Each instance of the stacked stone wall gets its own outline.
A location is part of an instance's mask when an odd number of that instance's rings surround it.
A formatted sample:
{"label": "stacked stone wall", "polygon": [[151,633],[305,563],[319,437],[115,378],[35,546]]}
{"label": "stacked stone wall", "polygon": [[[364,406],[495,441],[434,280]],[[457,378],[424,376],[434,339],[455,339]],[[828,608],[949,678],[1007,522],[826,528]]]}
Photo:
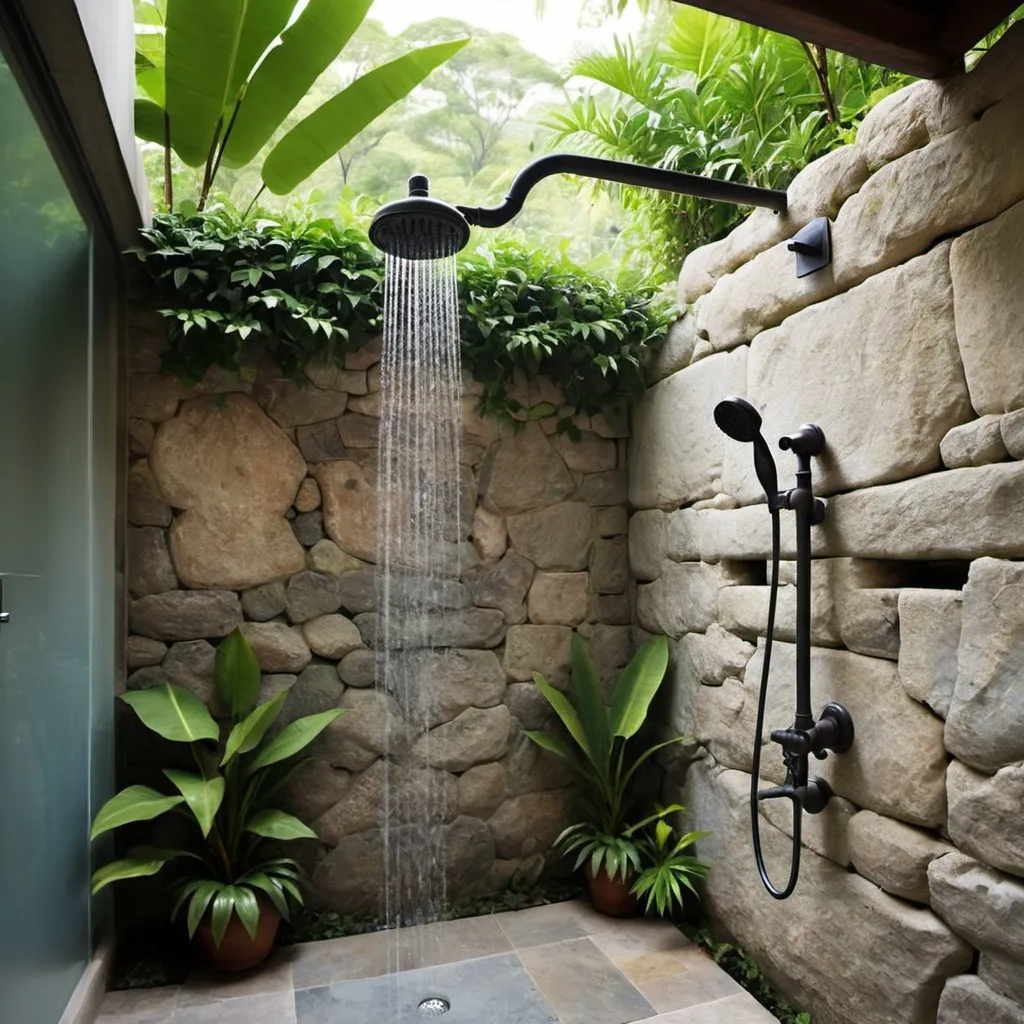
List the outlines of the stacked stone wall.
{"label": "stacked stone wall", "polygon": [[[262,700],[288,689],[282,721],[340,706],[345,712],[312,748],[314,759],[290,788],[290,806],[314,827],[323,841],[311,854],[316,900],[342,912],[377,908],[381,886],[382,849],[379,828],[386,731],[392,729],[393,784],[417,790],[431,771],[444,803],[450,897],[497,890],[516,876],[534,878],[551,865],[550,844],[564,825],[570,780],[558,762],[531,743],[524,731],[546,725],[549,710],[530,678],[535,669],[565,688],[572,629],[586,635],[603,679],[612,681],[631,654],[624,429],[602,416],[582,422],[579,442],[555,433],[556,416],[512,428],[477,415],[478,389],[470,383],[463,402],[461,537],[449,553],[462,575],[448,590],[433,639],[443,649],[421,656],[422,685],[435,688],[437,715],[430,733],[431,767],[423,765],[424,737],[405,732],[388,700],[374,689],[376,485],[379,402],[379,343],[353,352],[342,366],[312,362],[303,386],[282,378],[272,361],[254,354],[250,373],[235,377],[212,371],[194,388],[159,373],[162,324],[139,313],[131,336],[129,528],[129,689],[171,681],[216,704],[213,674],[217,643],[238,625],[250,640],[263,671]],[[527,408],[560,399],[548,381],[515,381],[515,397]],[[136,746],[126,742],[129,774],[146,770]]]}
{"label": "stacked stone wall", "polygon": [[[1024,1022],[1024,69],[1024,25],[1017,25],[972,72],[946,81],[917,83],[880,103],[864,122],[855,143],[809,166],[793,183],[788,217],[758,212],[727,238],[690,254],[681,274],[680,297],[687,310],[652,367],[654,380],[634,417],[630,455],[630,551],[638,632],[667,632],[672,638],[671,692],[663,709],[667,727],[690,737],[669,767],[664,796],[688,804],[695,827],[714,830],[701,852],[712,862],[706,906],[716,922],[761,961],[773,979],[824,1024]],[[834,698],[852,710],[858,736],[850,753],[811,765],[837,793],[824,815],[805,819],[802,875],[794,897],[777,903],[762,888],[753,865],[747,800],[768,601],[770,526],[748,447],[728,440],[715,428],[711,409],[727,394],[744,394],[761,410],[769,443],[807,420],[822,424],[830,445],[817,464],[817,488],[830,499],[827,520],[814,530],[812,689],[815,711]],[[785,561],[761,766],[766,784],[782,781],[781,758],[768,733],[791,724],[793,709],[795,568]],[[828,270],[797,280],[786,239],[817,215],[832,220],[834,262]],[[789,862],[790,812],[779,800],[761,804],[762,834],[772,875],[784,880]],[[782,514],[783,558],[794,559],[792,517]],[[791,486],[793,460],[779,452],[782,486]]]}

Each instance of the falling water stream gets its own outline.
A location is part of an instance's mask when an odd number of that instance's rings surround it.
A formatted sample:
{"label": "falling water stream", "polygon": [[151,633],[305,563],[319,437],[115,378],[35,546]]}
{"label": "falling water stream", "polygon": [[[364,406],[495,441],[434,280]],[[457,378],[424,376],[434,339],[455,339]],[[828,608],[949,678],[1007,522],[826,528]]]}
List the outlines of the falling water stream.
{"label": "falling water stream", "polygon": [[440,919],[445,901],[444,793],[438,781],[444,774],[432,769],[429,729],[435,725],[436,636],[444,637],[447,599],[459,577],[461,386],[455,257],[410,260],[388,254],[386,264],[378,474],[377,660],[376,687],[390,703],[382,813],[384,860],[383,909],[392,937],[389,958],[389,1007],[383,1021],[407,1020],[401,1008],[435,993],[404,992],[401,972],[437,961],[430,948],[440,941],[440,928],[429,926]]}

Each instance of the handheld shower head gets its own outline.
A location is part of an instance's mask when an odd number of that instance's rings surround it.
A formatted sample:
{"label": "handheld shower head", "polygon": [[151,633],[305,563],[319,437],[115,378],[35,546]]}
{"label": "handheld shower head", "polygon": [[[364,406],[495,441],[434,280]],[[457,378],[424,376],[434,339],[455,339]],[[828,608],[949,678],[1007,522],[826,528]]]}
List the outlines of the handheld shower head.
{"label": "handheld shower head", "polygon": [[777,468],[770,450],[761,432],[762,419],[756,408],[742,397],[730,396],[717,404],[714,410],[714,418],[717,425],[725,434],[734,440],[746,443],[753,443],[755,471],[767,498],[769,509],[775,512],[779,507],[779,492]]}
{"label": "handheld shower head", "polygon": [[369,231],[369,237],[375,246],[388,254],[410,260],[437,259],[453,255],[466,246],[470,236],[470,224],[458,209],[442,201],[429,197],[429,181],[424,175],[414,175],[409,180],[409,197],[386,204],[374,215]]}
{"label": "handheld shower head", "polygon": [[731,396],[718,403],[714,410],[714,418],[717,425],[728,437],[741,442],[753,442],[759,436],[762,423],[761,416],[753,405],[741,397]]}

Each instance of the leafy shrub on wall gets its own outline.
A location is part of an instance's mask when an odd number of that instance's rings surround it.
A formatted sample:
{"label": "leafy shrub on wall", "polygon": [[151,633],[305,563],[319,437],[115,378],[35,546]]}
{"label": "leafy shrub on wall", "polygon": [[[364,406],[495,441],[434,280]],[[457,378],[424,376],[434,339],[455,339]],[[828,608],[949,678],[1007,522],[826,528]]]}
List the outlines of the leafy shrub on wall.
{"label": "leafy shrub on wall", "polygon": [[[379,334],[383,299],[383,261],[361,229],[324,219],[250,220],[222,207],[200,215],[161,214],[131,253],[140,263],[142,296],[165,316],[169,334],[163,370],[198,382],[212,366],[250,377],[253,342],[271,354],[286,375],[300,381],[305,364],[314,357],[340,357]],[[462,355],[465,371],[483,384],[482,411],[499,417],[522,418],[524,411],[511,392],[515,373],[547,377],[561,390],[572,413],[593,414],[643,393],[643,354],[663,340],[671,320],[671,308],[648,288],[627,290],[556,257],[504,242],[461,258],[459,276]],[[557,410],[540,406],[529,411],[533,417],[553,415]],[[571,414],[564,414],[559,429],[571,430]]]}

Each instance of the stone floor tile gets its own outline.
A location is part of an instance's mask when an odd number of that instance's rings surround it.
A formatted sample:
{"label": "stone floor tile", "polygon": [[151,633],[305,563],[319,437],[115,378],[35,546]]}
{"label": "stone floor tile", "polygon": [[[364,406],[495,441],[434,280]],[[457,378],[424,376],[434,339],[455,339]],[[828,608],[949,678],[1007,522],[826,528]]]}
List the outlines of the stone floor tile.
{"label": "stone floor tile", "polygon": [[688,939],[670,922],[654,918],[637,918],[622,920],[602,916],[599,927],[595,924],[590,933],[594,941],[610,959],[617,963],[650,953],[693,947]]}
{"label": "stone floor tile", "polygon": [[202,967],[194,968],[181,990],[179,1006],[184,1007],[216,1000],[281,992],[292,993],[293,983],[291,959],[286,949],[276,949],[268,961],[255,969],[237,974],[221,974]]}
{"label": "stone floor tile", "polygon": [[681,965],[681,970],[673,974],[643,979],[631,978],[641,992],[659,1013],[663,1013],[744,993],[744,989],[709,958],[698,950],[692,950]]}
{"label": "stone floor tile", "polygon": [[337,982],[374,977],[388,973],[395,940],[394,933],[382,931],[302,944],[286,948],[285,952],[292,969],[293,983],[296,990],[327,985]]}
{"label": "stone floor tile", "polygon": [[569,939],[586,937],[588,931],[580,915],[574,911],[572,904],[559,903],[499,914],[493,916],[516,950]]}
{"label": "stone floor tile", "polygon": [[96,1024],[170,1024],[178,1004],[180,990],[176,987],[163,987],[152,989],[139,989],[109,992],[105,997]]}
{"label": "stone floor tile", "polygon": [[601,942],[602,935],[592,936],[592,940],[635,985],[686,973],[693,963],[707,962],[707,957],[700,949],[692,946],[684,946],[673,949],[636,954],[610,954]]}
{"label": "stone floor tile", "polygon": [[511,953],[514,947],[498,923],[497,916],[486,915],[474,918],[467,918],[404,929],[399,935],[397,944],[400,969],[408,969],[435,966],[504,953]]}
{"label": "stone floor tile", "polygon": [[734,995],[660,1015],[654,1019],[659,1024],[775,1024],[776,1018],[746,991]]}
{"label": "stone floor tile", "polygon": [[624,1024],[651,1016],[654,1008],[588,937],[521,950],[520,957],[541,991],[554,1008],[561,1024]]}
{"label": "stone floor tile", "polygon": [[419,1024],[425,1019],[418,1011],[419,1002],[430,995],[448,999],[452,1008],[442,1017],[447,1024],[559,1024],[557,1017],[515,954],[510,953],[408,972],[399,977],[389,976],[341,983],[321,988],[305,989],[296,993],[298,1024]]}
{"label": "stone floor tile", "polygon": [[215,1000],[205,1003],[177,1008],[169,1024],[296,1024],[295,999],[293,992],[274,992],[227,999]]}

